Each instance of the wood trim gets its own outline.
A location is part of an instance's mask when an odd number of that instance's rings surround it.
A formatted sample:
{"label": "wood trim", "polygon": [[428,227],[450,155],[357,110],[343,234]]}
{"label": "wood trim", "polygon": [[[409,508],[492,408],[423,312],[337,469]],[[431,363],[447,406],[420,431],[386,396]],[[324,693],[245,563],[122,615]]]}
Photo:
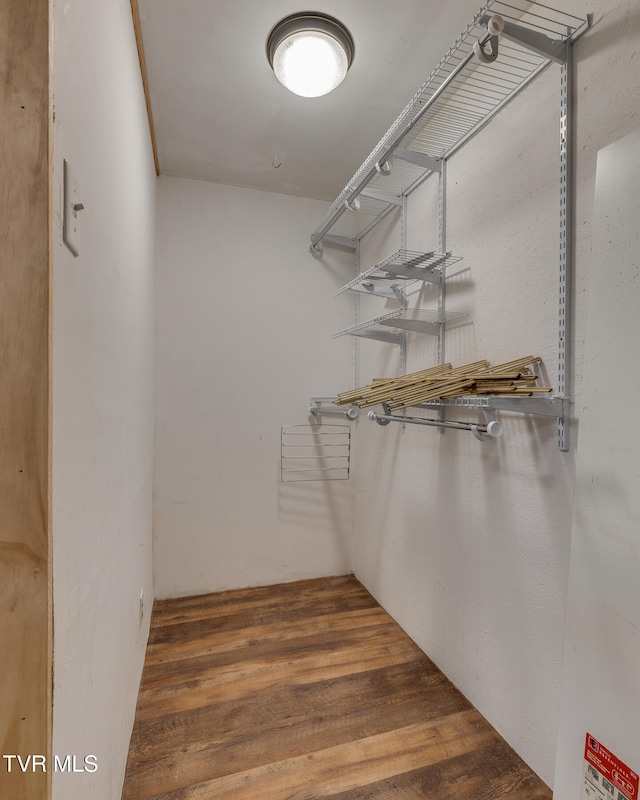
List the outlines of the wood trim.
{"label": "wood trim", "polygon": [[152,148],[155,167],[156,175],[160,176],[160,170],[152,109],[151,104],[147,70],[142,36],[141,25],[137,0],[130,0],[133,20],[133,24],[135,35],[145,99]]}
{"label": "wood trim", "polygon": [[[51,750],[52,651],[50,422],[51,394],[50,366],[51,198],[51,161],[49,37],[50,33],[49,0],[0,0],[0,245],[0,497],[0,638],[3,654],[0,675],[0,743],[3,754],[44,755],[50,764]],[[5,795],[13,800],[41,800],[51,796],[50,771],[22,772],[16,767],[9,773],[7,760],[0,762],[0,781]]]}

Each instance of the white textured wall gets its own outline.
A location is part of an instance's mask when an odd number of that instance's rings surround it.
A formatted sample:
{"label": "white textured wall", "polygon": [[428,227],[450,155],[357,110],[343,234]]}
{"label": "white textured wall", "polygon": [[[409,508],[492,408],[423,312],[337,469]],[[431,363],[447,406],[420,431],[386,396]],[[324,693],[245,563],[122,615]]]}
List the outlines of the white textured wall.
{"label": "white textured wall", "polygon": [[[113,800],[120,796],[152,604],[153,330],[153,265],[155,182],[144,101],[128,0],[101,2],[71,1],[54,3],[53,69],[55,114],[54,146],[53,451],[54,667],[55,671],[53,752],[60,756],[75,755],[80,769],[87,754],[96,755],[99,770],[93,773],[53,774],[54,800]],[[62,242],[60,210],[62,158],[68,158],[78,182],[82,204],[80,255],[75,259]],[[144,622],[139,622],[139,594],[145,591],[146,607]]]}
{"label": "white textured wall", "polygon": [[640,233],[637,226],[640,213],[640,129],[602,150],[598,157],[590,286],[585,343],[585,362],[572,541],[556,785],[557,797],[579,797],[586,732],[590,733],[633,770],[640,771],[640,564],[640,440],[629,412],[629,398],[636,397],[640,388],[639,371],[628,367],[628,345],[640,336]]}
{"label": "white textured wall", "polygon": [[159,181],[156,304],[157,315],[155,533],[154,561],[157,596],[184,595],[347,572],[351,565],[352,502],[351,481],[280,483],[280,426],[308,423],[309,396],[334,394],[352,385],[351,343],[344,339],[332,340],[332,333],[350,324],[350,301],[332,297],[352,265],[352,259],[334,251],[318,262],[307,251],[310,234],[327,211],[323,202],[163,176]]}
{"label": "white textured wall", "polygon": [[[556,747],[577,434],[577,423],[572,424],[573,448],[568,454],[557,448],[555,422],[504,414],[505,438],[482,444],[470,434],[413,426],[360,424],[358,428],[355,571],[366,586],[548,784],[553,782]],[[543,383],[557,384],[559,67],[547,71],[449,163],[448,249],[465,258],[449,272],[448,309],[469,311],[468,319],[451,325],[447,337],[447,359],[458,365],[484,357],[495,363],[535,353],[544,359]],[[596,149],[638,125],[639,73],[637,50],[640,3],[601,0],[587,9],[570,2],[563,10],[594,13],[594,26],[576,46],[577,160],[575,366],[574,397],[579,397]],[[437,247],[437,223],[434,219],[434,188],[429,181],[410,198],[408,244],[411,249]],[[399,356],[393,347],[364,341],[360,346],[360,383],[366,383],[373,375],[394,374]],[[383,235],[376,232],[362,246],[362,269],[394,251],[401,242],[397,228]],[[408,371],[434,364],[436,356],[434,341],[413,335],[408,348]],[[434,299],[427,289],[422,300],[427,307]]]}

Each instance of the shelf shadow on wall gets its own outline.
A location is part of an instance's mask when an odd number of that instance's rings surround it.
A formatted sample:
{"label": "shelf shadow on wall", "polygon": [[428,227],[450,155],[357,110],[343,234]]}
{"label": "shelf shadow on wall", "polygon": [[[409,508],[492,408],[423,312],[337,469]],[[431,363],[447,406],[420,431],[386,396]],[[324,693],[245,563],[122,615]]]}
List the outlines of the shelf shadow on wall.
{"label": "shelf shadow on wall", "polygon": [[278,518],[283,523],[300,528],[301,535],[309,531],[331,537],[344,562],[351,564],[351,534],[353,527],[353,495],[352,480],[332,480],[324,481],[310,480],[282,482],[278,473]]}

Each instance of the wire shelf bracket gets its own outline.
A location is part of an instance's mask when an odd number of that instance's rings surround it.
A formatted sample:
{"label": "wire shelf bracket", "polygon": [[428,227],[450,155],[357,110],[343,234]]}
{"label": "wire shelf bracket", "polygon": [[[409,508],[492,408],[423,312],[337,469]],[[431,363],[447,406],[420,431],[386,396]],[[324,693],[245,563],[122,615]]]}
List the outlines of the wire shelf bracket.
{"label": "wire shelf bracket", "polygon": [[310,397],[309,414],[314,417],[317,422],[320,422],[323,416],[339,416],[344,417],[350,421],[356,421],[359,417],[359,407],[355,404],[351,404],[345,408],[337,408],[335,404],[338,396],[325,396],[321,397]]}

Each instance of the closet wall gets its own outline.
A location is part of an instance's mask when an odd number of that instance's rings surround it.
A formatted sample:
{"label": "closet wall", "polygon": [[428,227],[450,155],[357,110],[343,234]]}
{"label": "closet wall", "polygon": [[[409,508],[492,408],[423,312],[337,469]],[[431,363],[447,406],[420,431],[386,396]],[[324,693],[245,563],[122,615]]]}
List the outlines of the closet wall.
{"label": "closet wall", "polygon": [[[53,797],[57,800],[112,800],[120,795],[152,605],[153,277],[155,177],[129,1],[90,3],[74,1],[54,4],[53,35],[54,145],[53,292],[53,499],[55,666],[53,752],[59,756],[75,755],[77,768],[83,771],[87,754],[97,757],[97,771],[53,774]],[[62,160],[67,158],[78,183],[80,254],[75,258],[62,241]],[[140,616],[140,591],[144,591],[144,614]]]}
{"label": "closet wall", "polygon": [[352,481],[280,482],[280,426],[309,423],[309,396],[331,394],[352,383],[352,344],[331,336],[353,312],[348,299],[334,300],[333,293],[353,267],[353,257],[335,250],[318,262],[308,251],[309,233],[328,205],[319,201],[163,176],[158,181],[158,252],[156,286],[157,344],[156,376],[155,567],[156,594],[161,598],[349,572],[351,568]]}
{"label": "closet wall", "polygon": [[[504,438],[483,444],[467,433],[397,425],[381,428],[368,421],[359,422],[356,436],[355,574],[549,785],[553,782],[555,758],[578,424],[572,421],[573,448],[567,453],[558,450],[554,421],[503,414]],[[483,357],[495,363],[531,354],[544,358],[541,384],[557,385],[559,67],[551,67],[449,162],[447,248],[464,259],[450,271],[447,309],[469,311],[469,317],[449,326],[446,359],[461,365]],[[599,148],[638,126],[639,72],[637,49],[640,3],[603,0],[594,5],[563,4],[563,11],[593,12],[595,26],[575,45],[577,119],[575,333],[573,396],[579,400],[596,154]],[[413,250],[437,246],[436,189],[432,178],[409,199],[407,246]],[[360,382],[396,372],[400,356],[393,346],[363,341],[360,346]],[[400,226],[390,224],[363,241],[361,264],[366,268],[400,247]],[[435,364],[435,345],[427,337],[409,336],[407,370]],[[419,301],[434,306],[428,289]]]}
{"label": "closet wall", "polygon": [[636,369],[629,369],[624,355],[640,335],[640,235],[637,224],[640,213],[640,128],[600,151],[597,163],[590,286],[585,341],[585,365],[581,409],[581,433],[577,456],[577,469],[560,715],[560,732],[556,774],[557,796],[578,797],[583,777],[586,733],[592,736],[637,774],[640,769],[640,694],[637,687],[640,668],[640,470],[640,439],[630,428],[627,411],[628,401],[640,391],[640,377]]}

